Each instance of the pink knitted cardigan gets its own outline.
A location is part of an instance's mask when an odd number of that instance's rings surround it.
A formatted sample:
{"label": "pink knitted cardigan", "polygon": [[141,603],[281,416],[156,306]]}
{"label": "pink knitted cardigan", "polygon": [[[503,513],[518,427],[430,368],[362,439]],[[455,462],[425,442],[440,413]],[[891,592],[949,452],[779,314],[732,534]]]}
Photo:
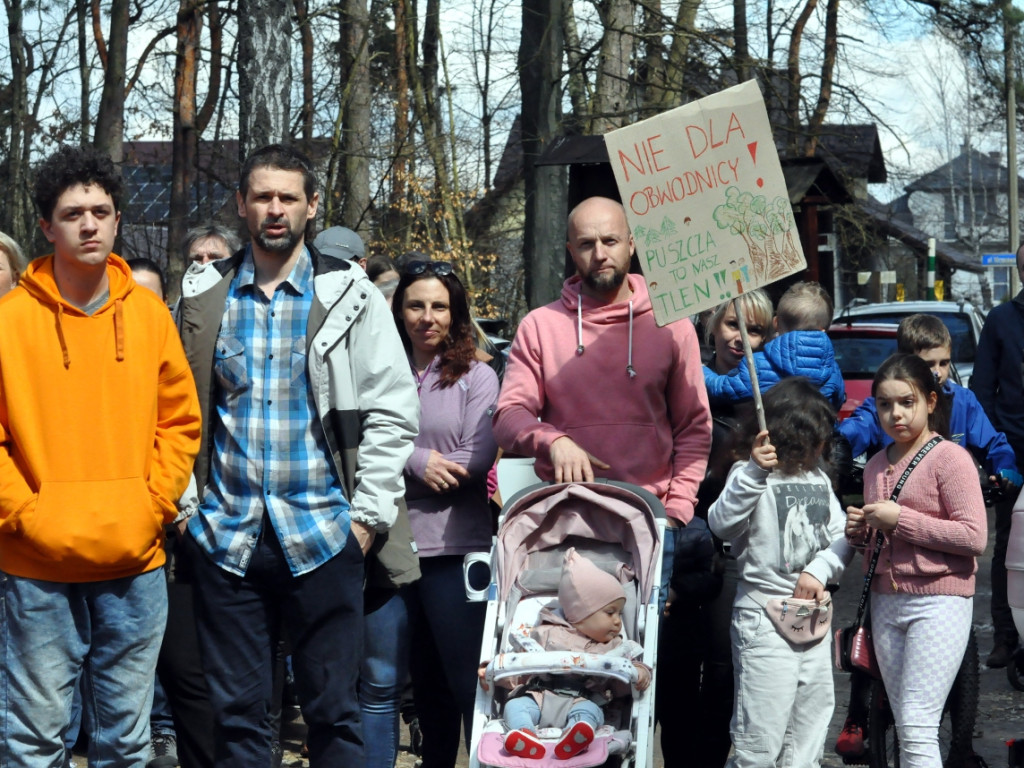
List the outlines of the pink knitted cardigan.
{"label": "pink knitted cardigan", "polygon": [[[935,446],[912,472],[896,501],[901,509],[897,525],[882,550],[872,585],[872,591],[964,596],[973,596],[977,557],[984,551],[987,541],[987,519],[977,471],[972,456],[964,449],[947,439]],[[868,503],[887,500],[913,457],[909,455],[896,465],[890,465],[884,449],[870,459],[864,470],[864,501]],[[865,556],[864,565],[866,571],[869,557]]]}

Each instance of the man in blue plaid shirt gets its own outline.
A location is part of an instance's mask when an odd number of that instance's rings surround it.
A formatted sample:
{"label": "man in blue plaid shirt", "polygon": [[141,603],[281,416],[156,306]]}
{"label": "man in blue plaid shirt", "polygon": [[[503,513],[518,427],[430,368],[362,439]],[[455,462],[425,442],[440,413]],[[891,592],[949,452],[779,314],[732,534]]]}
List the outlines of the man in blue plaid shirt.
{"label": "man in blue plaid shirt", "polygon": [[189,522],[185,546],[194,548],[198,634],[216,722],[216,765],[220,768],[270,765],[272,736],[268,722],[274,650],[282,625],[291,644],[295,678],[313,766],[359,766],[363,759],[356,684],[362,650],[364,559],[376,537],[386,535],[404,492],[402,473],[417,428],[418,401],[403,349],[385,300],[355,265],[320,254],[305,242],[304,231],[317,212],[316,179],[309,160],[294,149],[275,144],[252,153],[243,166],[236,204],[253,240],[232,258],[191,267],[184,279],[178,323],[203,403],[205,450],[195,468],[201,502]]}

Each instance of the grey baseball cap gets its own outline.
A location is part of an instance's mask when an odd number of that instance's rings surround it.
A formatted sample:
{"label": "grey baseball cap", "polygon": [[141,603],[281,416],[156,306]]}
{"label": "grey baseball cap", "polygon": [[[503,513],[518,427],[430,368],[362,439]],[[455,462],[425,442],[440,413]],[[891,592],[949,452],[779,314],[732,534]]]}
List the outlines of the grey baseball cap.
{"label": "grey baseball cap", "polygon": [[334,226],[320,232],[314,240],[314,246],[323,254],[344,260],[357,260],[365,257],[365,245],[357,233],[345,227],[339,226]]}

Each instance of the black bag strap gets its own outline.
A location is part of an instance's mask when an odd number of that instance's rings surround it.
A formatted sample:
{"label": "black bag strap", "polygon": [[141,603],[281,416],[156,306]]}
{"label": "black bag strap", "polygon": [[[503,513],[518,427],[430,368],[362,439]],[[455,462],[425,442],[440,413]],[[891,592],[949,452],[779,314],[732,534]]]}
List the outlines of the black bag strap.
{"label": "black bag strap", "polygon": [[[864,580],[864,584],[858,608],[856,625],[860,626],[864,625],[866,618],[866,611],[870,593],[870,587],[884,542],[884,535],[879,531],[875,533],[875,544]],[[901,491],[911,473],[933,447],[943,439],[939,436],[935,436],[926,443],[918,452],[907,467],[894,489],[890,497],[890,501],[896,502]]]}

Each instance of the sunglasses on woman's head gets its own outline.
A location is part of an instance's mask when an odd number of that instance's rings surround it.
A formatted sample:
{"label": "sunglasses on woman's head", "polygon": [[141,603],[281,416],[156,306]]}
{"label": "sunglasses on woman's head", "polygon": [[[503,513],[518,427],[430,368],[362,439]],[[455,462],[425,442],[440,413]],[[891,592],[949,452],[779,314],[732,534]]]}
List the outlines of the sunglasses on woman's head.
{"label": "sunglasses on woman's head", "polygon": [[453,267],[450,262],[442,261],[424,261],[416,260],[408,263],[405,268],[405,274],[412,276],[417,276],[427,272],[437,277],[441,277],[449,275],[453,273]]}

